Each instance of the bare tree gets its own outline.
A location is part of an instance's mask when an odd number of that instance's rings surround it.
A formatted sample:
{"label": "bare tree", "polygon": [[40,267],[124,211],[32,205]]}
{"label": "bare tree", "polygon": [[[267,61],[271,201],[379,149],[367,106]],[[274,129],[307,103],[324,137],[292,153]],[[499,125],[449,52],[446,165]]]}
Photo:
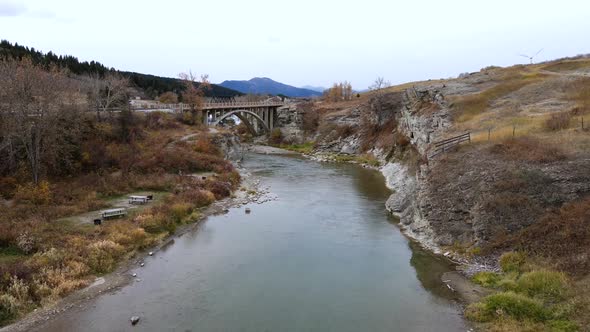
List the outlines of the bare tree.
{"label": "bare tree", "polygon": [[98,122],[102,120],[101,114],[108,112],[111,114],[115,110],[127,106],[128,98],[127,90],[129,86],[129,80],[116,73],[107,73],[102,80],[97,74],[90,75],[90,84],[88,94],[89,104],[93,107],[96,112]]}
{"label": "bare tree", "polygon": [[383,77],[377,77],[373,84],[370,86],[369,87],[369,88],[371,91],[380,92],[384,89],[385,89],[391,86],[390,82],[385,80]]}
{"label": "bare tree", "polygon": [[197,77],[190,70],[189,73],[181,73],[179,76],[185,85],[185,89],[182,93],[182,102],[189,105],[189,110],[191,114],[193,123],[199,123],[201,112],[203,107],[205,94],[211,87],[210,83],[208,79],[208,75],[201,75],[199,82],[197,84]]}
{"label": "bare tree", "polygon": [[49,164],[67,154],[68,144],[64,141],[64,137],[72,134],[67,129],[74,130],[72,124],[80,121],[81,117],[74,113],[78,106],[75,102],[75,90],[72,82],[62,71],[55,67],[46,70],[34,65],[30,59],[24,58],[20,60],[6,60],[0,62],[0,116],[2,120],[2,138],[12,147],[18,144],[25,152],[33,182],[38,183],[44,163]]}
{"label": "bare tree", "polygon": [[373,99],[378,111],[382,110],[385,97],[386,89],[390,87],[391,85],[389,81],[387,81],[382,77],[377,77],[373,84],[368,88],[373,92]]}

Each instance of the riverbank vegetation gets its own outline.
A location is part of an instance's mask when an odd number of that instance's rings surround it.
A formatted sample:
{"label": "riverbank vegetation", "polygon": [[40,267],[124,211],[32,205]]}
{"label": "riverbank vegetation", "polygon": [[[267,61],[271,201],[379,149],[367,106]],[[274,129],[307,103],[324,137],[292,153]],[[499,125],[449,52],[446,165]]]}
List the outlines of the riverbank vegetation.
{"label": "riverbank vegetation", "polygon": [[[0,63],[0,149],[3,156],[0,163],[0,324],[4,325],[41,306],[50,306],[62,297],[91,283],[95,277],[113,271],[119,262],[144,249],[155,245],[181,225],[199,220],[201,208],[230,195],[239,184],[240,176],[212,142],[212,137],[204,127],[186,125],[183,117],[161,113],[136,114],[127,108],[128,92],[124,77],[116,86],[98,77],[92,85],[86,79],[54,66],[44,67],[24,57],[22,60],[4,59]],[[156,200],[143,208],[130,209],[127,217],[105,221],[100,227],[93,224],[91,219],[99,217],[100,210],[110,207],[113,201],[137,191],[159,193]]]}
{"label": "riverbank vegetation", "polygon": [[468,319],[483,324],[482,328],[487,331],[579,331],[584,326],[588,326],[588,318],[586,314],[590,308],[588,299],[588,281],[572,279],[565,273],[547,267],[547,263],[537,258],[528,257],[524,252],[508,252],[501,256],[499,262],[501,273],[485,272],[479,272],[472,277],[473,281],[485,287],[493,288],[496,292],[467,307],[465,314]]}

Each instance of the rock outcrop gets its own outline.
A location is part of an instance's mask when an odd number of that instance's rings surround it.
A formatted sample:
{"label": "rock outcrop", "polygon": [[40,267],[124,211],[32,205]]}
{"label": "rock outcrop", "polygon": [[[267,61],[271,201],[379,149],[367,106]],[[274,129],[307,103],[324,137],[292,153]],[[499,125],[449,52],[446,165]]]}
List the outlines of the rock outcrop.
{"label": "rock outcrop", "polygon": [[243,147],[240,142],[239,137],[231,133],[217,133],[212,136],[212,140],[215,146],[219,147],[223,154],[225,159],[235,162],[240,162],[243,158]]}

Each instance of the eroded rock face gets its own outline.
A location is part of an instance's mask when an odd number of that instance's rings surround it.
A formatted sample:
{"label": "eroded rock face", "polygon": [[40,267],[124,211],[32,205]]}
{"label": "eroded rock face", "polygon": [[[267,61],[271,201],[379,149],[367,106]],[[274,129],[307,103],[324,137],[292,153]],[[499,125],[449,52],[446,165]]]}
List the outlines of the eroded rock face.
{"label": "eroded rock face", "polygon": [[387,210],[396,215],[401,216],[401,213],[410,207],[412,201],[412,197],[416,191],[417,187],[415,176],[413,174],[409,174],[408,168],[399,163],[389,163],[380,169],[386,180],[386,186],[395,192],[389,197],[386,203]]}
{"label": "eroded rock face", "polygon": [[421,154],[427,154],[430,144],[441,139],[443,132],[452,126],[448,105],[442,93],[437,89],[426,89],[428,88],[416,89],[412,88],[405,91],[403,106],[400,111],[398,129],[406,135]]}
{"label": "eroded rock face", "polygon": [[303,115],[304,111],[296,106],[298,104],[290,104],[289,106],[283,107],[278,110],[277,115],[277,120],[276,125],[281,131],[283,138],[285,142],[295,143],[299,144],[304,142],[305,139],[303,129],[302,131],[303,121]]}
{"label": "eroded rock face", "polygon": [[225,159],[236,162],[243,160],[243,147],[240,142],[239,138],[235,135],[231,133],[216,133],[212,139],[214,144],[220,148],[224,155]]}

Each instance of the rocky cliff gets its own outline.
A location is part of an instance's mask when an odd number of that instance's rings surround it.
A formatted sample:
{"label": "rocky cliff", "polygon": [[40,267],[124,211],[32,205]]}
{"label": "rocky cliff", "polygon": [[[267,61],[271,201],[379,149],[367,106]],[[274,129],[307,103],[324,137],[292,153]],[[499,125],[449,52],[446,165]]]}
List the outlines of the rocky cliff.
{"label": "rocky cliff", "polygon": [[[406,233],[434,251],[453,250],[463,253],[488,246],[529,227],[568,202],[575,201],[590,194],[590,161],[587,149],[571,151],[543,141],[544,137],[526,136],[465,144],[435,158],[429,158],[432,152],[432,143],[467,131],[464,123],[456,123],[458,106],[453,107],[454,102],[495,88],[497,77],[483,72],[460,80],[423,85],[375,95],[366,102],[326,114],[322,119],[318,131],[312,138],[316,143],[316,153],[323,160],[330,160],[325,155],[374,155],[381,163],[381,170],[393,192],[386,205],[387,209],[400,218],[400,225]],[[510,99],[500,103],[487,102],[498,107],[501,112],[515,108]],[[523,109],[528,109],[521,98],[513,102]],[[543,101],[531,100],[536,106]],[[543,97],[536,93],[535,98]]]}

